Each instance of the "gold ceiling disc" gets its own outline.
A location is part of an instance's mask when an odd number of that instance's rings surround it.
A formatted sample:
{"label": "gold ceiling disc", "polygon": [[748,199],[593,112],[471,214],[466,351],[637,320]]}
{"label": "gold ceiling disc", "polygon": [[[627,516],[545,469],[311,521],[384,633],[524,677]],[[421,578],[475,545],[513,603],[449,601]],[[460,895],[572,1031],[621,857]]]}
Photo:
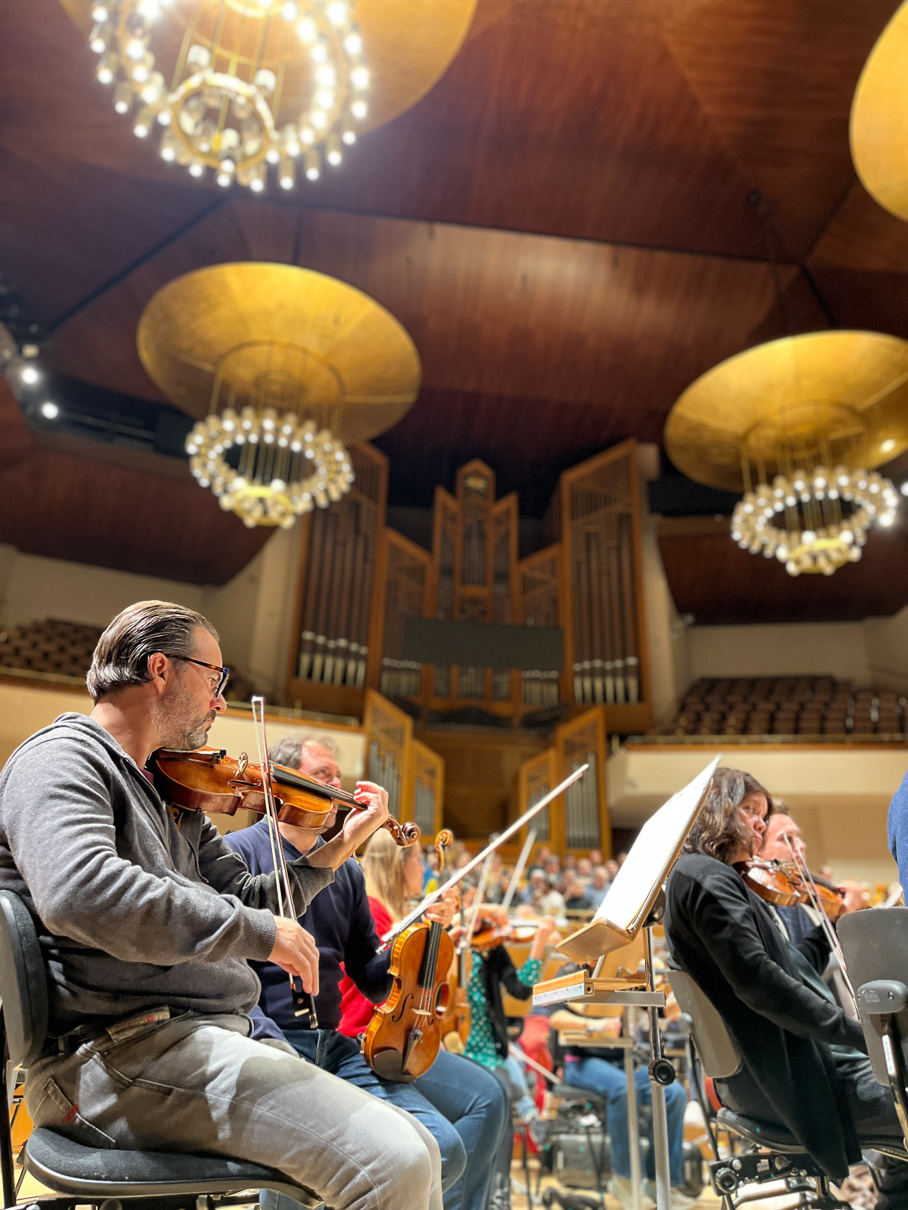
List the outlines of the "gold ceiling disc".
{"label": "gold ceiling disc", "polygon": [[905,90],[905,81],[908,76],[908,0],[895,13],[879,38],[864,66],[853,99],[850,122],[850,139],[853,162],[863,185],[881,206],[903,220],[908,219],[908,160],[904,151],[908,145],[908,97]]}
{"label": "gold ceiling disc", "polygon": [[[364,55],[371,79],[368,95],[369,115],[356,125],[359,134],[380,127],[416,104],[441,78],[461,48],[472,21],[477,0],[356,0],[352,13],[362,35]],[[279,123],[290,120],[301,108],[303,77],[297,79],[290,70],[283,88]],[[91,11],[95,0],[59,0],[69,16],[87,36],[92,27]],[[175,63],[189,11],[185,5],[168,12],[166,20],[172,28],[171,47]],[[214,31],[223,6],[222,0],[198,0],[200,31]],[[241,60],[254,53],[256,48],[235,47]]]}
{"label": "gold ceiling disc", "polygon": [[664,427],[665,448],[674,465],[693,481],[735,492],[744,490],[740,451],[746,447],[750,462],[773,463],[782,447],[803,449],[805,460],[820,461],[821,437],[831,446],[833,459],[838,461],[847,447],[849,465],[873,468],[890,461],[908,448],[908,342],[892,336],[869,332],[836,330],[788,337],[757,346],[720,363],[693,383],[675,402]]}
{"label": "gold ceiling disc", "polygon": [[410,408],[419,390],[421,374],[418,352],[405,329],[391,314],[363,292],[326,275],[293,266],[243,262],[200,269],[171,281],[153,296],[140,318],[137,337],[139,354],[147,373],[172,403],[196,420],[205,417],[214,405],[291,407],[302,398],[306,411],[348,443],[366,440],[393,426]]}

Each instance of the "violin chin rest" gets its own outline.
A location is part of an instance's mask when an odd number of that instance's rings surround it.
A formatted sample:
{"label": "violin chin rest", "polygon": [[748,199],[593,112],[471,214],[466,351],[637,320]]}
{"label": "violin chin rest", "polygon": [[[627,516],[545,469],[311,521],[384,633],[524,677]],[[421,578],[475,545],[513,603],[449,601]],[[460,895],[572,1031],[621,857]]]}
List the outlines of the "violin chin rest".
{"label": "violin chin rest", "polygon": [[448,1052],[456,1054],[464,1054],[465,1050],[465,1045],[459,1033],[454,1030],[445,1035],[441,1043]]}
{"label": "violin chin rest", "polygon": [[391,1082],[410,1083],[415,1080],[415,1076],[403,1070],[404,1055],[393,1049],[380,1050],[373,1055],[370,1061],[373,1070],[378,1076]]}

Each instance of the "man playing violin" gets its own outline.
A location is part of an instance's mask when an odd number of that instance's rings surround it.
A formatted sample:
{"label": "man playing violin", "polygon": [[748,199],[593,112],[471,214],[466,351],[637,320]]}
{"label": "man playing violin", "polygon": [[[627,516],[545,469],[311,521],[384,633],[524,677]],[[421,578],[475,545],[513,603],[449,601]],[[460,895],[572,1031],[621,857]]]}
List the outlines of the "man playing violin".
{"label": "man playing violin", "polygon": [[[821,927],[813,930],[795,947],[787,940],[768,907],[745,883],[740,870],[759,851],[773,805],[768,792],[748,773],[721,768],[716,771],[710,792],[667,883],[666,936],[673,961],[693,978],[714,1005],[740,1048],[743,1066],[737,1074],[715,1084],[721,1101],[730,1109],[763,1121],[783,1123],[834,1181],[844,1179],[849,1164],[861,1162],[860,1138],[902,1137],[890,1093],[875,1082],[859,1023],[844,1015],[820,977],[829,955],[829,943]],[[893,1165],[883,1184],[890,1207],[908,1207],[904,1165]]]}
{"label": "man playing violin", "polygon": [[[507,1102],[500,1085],[490,1073],[465,1058],[441,1050],[431,1068],[411,1084],[398,1083],[378,1077],[363,1057],[357,1040],[337,1031],[341,1020],[341,981],[345,973],[373,1004],[385,1000],[390,990],[390,947],[378,954],[379,942],[365,890],[365,879],[357,862],[351,859],[338,869],[335,882],[317,897],[300,917],[300,923],[313,937],[319,953],[319,992],[316,1002],[318,1028],[302,1028],[293,1011],[286,976],[273,962],[254,963],[262,983],[261,1012],[254,1015],[257,1036],[285,1038],[304,1059],[414,1116],[431,1132],[441,1150],[444,1205],[449,1210],[485,1210],[496,1150],[509,1122]],[[303,742],[292,738],[275,743],[269,755],[274,764],[297,770],[329,787],[340,788],[341,780],[337,754],[328,740]],[[255,873],[268,873],[274,868],[267,824],[262,822],[228,835],[227,842]],[[328,846],[320,842],[318,831],[283,823],[278,826],[288,862],[307,855],[314,861]],[[422,865],[418,844],[402,850],[389,844],[409,872],[412,866],[411,892],[418,895],[422,888]],[[453,889],[426,910],[426,918],[449,925],[458,901]],[[326,829],[334,825],[336,810],[331,810],[322,822]]]}
{"label": "man playing violin", "polygon": [[[287,1047],[252,1040],[248,1012],[258,1000],[259,983],[246,960],[268,960],[301,980],[306,991],[318,991],[318,956],[314,942],[295,920],[277,917],[274,876],[253,876],[201,812],[168,808],[145,769],[151,753],[162,747],[191,750],[204,744],[212,722],[224,709],[225,676],[216,632],[203,616],[178,605],[152,601],[132,605],[111,622],[96,647],[86,682],[95,704],[89,717],[67,713],[26,741],[10,758],[0,779],[0,886],[19,894],[35,918],[49,978],[50,1034],[42,1058],[26,1073],[26,1102],[33,1120],[95,1147],[216,1152],[273,1166],[316,1193],[335,1209],[441,1207],[437,1144],[419,1123],[300,1059]],[[290,864],[289,873],[298,902],[306,904],[333,881],[333,871],[387,816],[387,796],[378,786],[362,782],[357,795],[365,810],[350,815],[336,844]]]}

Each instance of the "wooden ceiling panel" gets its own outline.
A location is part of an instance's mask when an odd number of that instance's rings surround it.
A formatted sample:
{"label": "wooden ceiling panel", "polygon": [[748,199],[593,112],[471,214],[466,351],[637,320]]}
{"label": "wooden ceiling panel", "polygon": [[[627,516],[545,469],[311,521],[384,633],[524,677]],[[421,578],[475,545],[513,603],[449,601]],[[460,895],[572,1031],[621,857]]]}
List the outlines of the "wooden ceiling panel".
{"label": "wooden ceiling panel", "polygon": [[46,324],[51,324],[92,292],[222,200],[203,191],[182,189],[174,182],[150,182],[89,166],[26,158],[0,148],[0,268],[9,279],[20,284],[35,314]]}
{"label": "wooden ceiling panel", "polygon": [[855,5],[836,5],[834,18],[827,0],[801,0],[797,3],[781,3],[777,0],[705,0],[697,4],[670,5],[664,24],[666,41],[698,102],[742,175],[776,203],[774,220],[788,256],[799,260],[809,249],[853,177],[848,144],[848,123],[851,101],[860,71],[879,33],[901,0],[865,0]]}
{"label": "wooden ceiling panel", "polygon": [[564,0],[555,7],[532,0],[497,6],[497,19],[485,21],[429,97],[391,126],[365,139],[341,174],[327,176],[312,193],[316,205],[378,210],[384,213],[587,238],[758,256],[758,233],[744,200],[750,185],[724,149],[661,40],[659,25],[652,15],[640,17],[637,6],[594,0]]}
{"label": "wooden ceiling panel", "polygon": [[908,225],[884,209],[868,194],[859,181],[855,180],[806,261],[813,272],[821,272],[827,265],[860,272],[908,273]]}
{"label": "wooden ceiling panel", "polygon": [[[426,385],[451,391],[590,404],[602,411],[602,443],[619,436],[608,416],[624,418],[633,404],[641,436],[657,439],[666,410],[689,382],[717,361],[742,349],[774,304],[773,276],[766,264],[635,249],[494,231],[307,210],[301,217],[296,246],[299,265],[335,276],[374,297],[402,322],[418,346]],[[156,290],[188,267],[285,252],[293,238],[281,208],[236,200],[194,225],[187,233],[108,290],[55,333],[55,367],[71,376],[147,398],[157,398],[138,362],[133,336],[142,310]],[[783,281],[790,281],[796,270],[783,269]],[[279,222],[268,223],[273,210]]]}
{"label": "wooden ceiling panel", "polygon": [[857,621],[869,616],[889,616],[899,611],[908,600],[908,536],[904,532],[872,530],[860,562],[838,569],[832,577],[804,575],[792,578],[776,560],[753,555],[737,546],[727,533],[659,537],[659,545],[672,596],[680,614],[692,614],[697,625],[727,625],[792,622]]}
{"label": "wooden ceiling panel", "polygon": [[187,475],[185,483],[107,464],[100,474],[97,462],[47,450],[38,450],[30,458],[0,473],[0,540],[23,552],[198,584],[224,584],[241,570],[272,535],[273,530],[244,528],[234,516],[222,511],[212,493],[200,489]]}

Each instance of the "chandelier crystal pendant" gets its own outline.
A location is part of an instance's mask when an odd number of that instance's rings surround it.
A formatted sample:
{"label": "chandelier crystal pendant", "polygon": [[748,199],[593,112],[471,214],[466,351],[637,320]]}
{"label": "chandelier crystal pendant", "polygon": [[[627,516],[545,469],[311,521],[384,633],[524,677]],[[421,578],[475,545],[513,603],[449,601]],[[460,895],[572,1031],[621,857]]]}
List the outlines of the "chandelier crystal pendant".
{"label": "chandelier crystal pendant", "polygon": [[281,188],[293,189],[299,170],[310,180],[319,179],[324,163],[340,165],[344,146],[356,142],[358,125],[368,114],[369,71],[363,56],[363,40],[346,0],[100,0],[92,6],[93,27],[88,44],[98,55],[97,79],[113,88],[113,105],[118,114],[131,114],[135,136],[148,140],[159,129],[161,158],[185,167],[197,179],[212,171],[218,184],[226,188],[235,182],[256,192],[265,191],[271,167]]}

